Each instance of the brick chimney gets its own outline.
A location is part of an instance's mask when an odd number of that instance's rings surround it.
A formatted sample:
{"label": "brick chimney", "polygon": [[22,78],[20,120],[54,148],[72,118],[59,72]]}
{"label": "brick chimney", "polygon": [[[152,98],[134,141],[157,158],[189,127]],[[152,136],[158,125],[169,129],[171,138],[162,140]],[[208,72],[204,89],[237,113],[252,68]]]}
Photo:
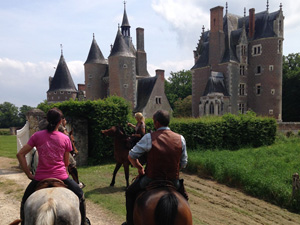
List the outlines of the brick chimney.
{"label": "brick chimney", "polygon": [[223,29],[223,7],[221,6],[217,6],[217,7],[210,9],[211,15],[210,27],[209,52],[209,61],[210,65],[214,66],[219,64],[221,60],[225,50],[225,37]]}
{"label": "brick chimney", "polygon": [[138,51],[144,51],[144,29],[139,27],[137,28],[136,28],[137,48]]}
{"label": "brick chimney", "polygon": [[255,29],[255,10],[256,9],[253,8],[249,9],[249,38],[253,38],[254,37]]}
{"label": "brick chimney", "polygon": [[156,72],[157,80],[158,84],[159,82],[159,87],[161,88],[159,88],[162,93],[166,92],[165,91],[164,87],[165,81],[164,75],[165,71],[160,69],[158,69],[154,72]]}

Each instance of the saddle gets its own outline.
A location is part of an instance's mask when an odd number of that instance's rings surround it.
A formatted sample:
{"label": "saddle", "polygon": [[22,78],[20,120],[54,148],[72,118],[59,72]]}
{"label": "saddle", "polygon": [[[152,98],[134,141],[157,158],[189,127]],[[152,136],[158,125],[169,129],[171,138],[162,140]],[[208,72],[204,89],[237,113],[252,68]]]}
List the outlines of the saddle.
{"label": "saddle", "polygon": [[39,182],[36,187],[35,191],[46,188],[57,187],[62,187],[67,188],[67,185],[61,180],[54,178],[49,178],[45,179]]}
{"label": "saddle", "polygon": [[176,190],[176,188],[173,183],[172,181],[166,180],[153,180],[155,181],[151,181],[146,187],[146,191],[148,191],[159,188],[163,187],[166,188],[174,190]]}

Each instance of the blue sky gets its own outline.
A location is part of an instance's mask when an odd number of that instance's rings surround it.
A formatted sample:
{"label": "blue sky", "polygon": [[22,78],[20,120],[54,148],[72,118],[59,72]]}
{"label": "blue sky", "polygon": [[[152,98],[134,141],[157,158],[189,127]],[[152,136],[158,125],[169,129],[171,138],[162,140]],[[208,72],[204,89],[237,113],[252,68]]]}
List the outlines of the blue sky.
{"label": "blue sky", "polygon": [[[0,104],[6,101],[13,103],[17,106],[28,105],[35,107],[46,98],[46,93],[49,87],[48,76],[53,76],[61,53],[60,43],[63,45],[63,53],[76,86],[80,83],[84,83],[84,69],[83,64],[87,58],[94,32],[97,42],[105,58],[109,56],[110,46],[114,41],[118,27],[122,20],[124,7],[123,0],[18,0],[0,1],[0,25],[1,29],[0,40]],[[225,11],[226,1],[212,0],[127,0],[126,9],[131,29],[131,34],[134,45],[136,41],[136,28],[141,27],[145,29],[145,51],[147,52],[148,70],[153,77],[156,69],[163,69],[167,78],[171,71],[176,72],[183,69],[188,70],[193,66],[193,51],[196,47],[204,24],[205,30],[209,29],[210,9],[216,6],[223,6]],[[300,31],[300,1],[280,0],[269,0],[269,12],[278,11],[281,2],[285,18],[285,37],[283,49],[284,55],[300,52],[300,43],[297,38]],[[228,0],[228,12],[236,15],[243,16],[245,7],[248,16],[249,8],[255,8],[256,12],[260,12],[266,10],[267,1],[255,0]]]}

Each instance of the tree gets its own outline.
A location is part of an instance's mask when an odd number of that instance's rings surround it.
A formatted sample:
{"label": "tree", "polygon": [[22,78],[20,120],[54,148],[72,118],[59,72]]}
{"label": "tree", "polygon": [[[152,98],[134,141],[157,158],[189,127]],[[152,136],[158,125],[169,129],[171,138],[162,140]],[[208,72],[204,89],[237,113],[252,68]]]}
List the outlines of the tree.
{"label": "tree", "polygon": [[183,99],[178,99],[174,104],[174,114],[173,112],[174,117],[191,117],[192,115],[192,96],[190,95]]}
{"label": "tree", "polygon": [[19,108],[19,112],[18,117],[19,115],[21,125],[24,125],[26,122],[26,115],[28,112],[29,111],[32,109],[33,109],[33,107],[25,105],[24,105]]}
{"label": "tree", "polygon": [[7,102],[2,103],[4,104],[0,104],[0,127],[3,128],[8,128],[14,126],[20,126],[20,119],[18,116],[18,107],[17,107],[11,103]]}
{"label": "tree", "polygon": [[190,70],[184,71],[186,70],[182,70],[178,72],[171,72],[170,77],[165,82],[165,92],[168,99],[172,108],[175,110],[174,107],[175,107],[174,103],[180,98],[180,99],[184,99],[188,96],[192,94],[192,75]]}
{"label": "tree", "polygon": [[282,115],[283,121],[287,122],[291,121],[293,122],[300,121],[300,93],[299,89],[300,85],[300,53],[295,53],[297,54],[290,54],[287,56],[283,56],[283,75],[282,98]]}

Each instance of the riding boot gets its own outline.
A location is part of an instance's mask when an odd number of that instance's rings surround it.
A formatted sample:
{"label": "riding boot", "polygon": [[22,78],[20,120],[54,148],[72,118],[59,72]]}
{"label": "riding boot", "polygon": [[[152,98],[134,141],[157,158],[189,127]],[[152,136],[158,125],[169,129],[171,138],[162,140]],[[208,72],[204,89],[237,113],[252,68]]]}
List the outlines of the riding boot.
{"label": "riding boot", "polygon": [[90,225],[90,223],[86,216],[86,205],[84,195],[80,200],[80,205],[81,221],[81,225]]}
{"label": "riding boot", "polygon": [[68,170],[72,177],[75,182],[79,184],[78,172],[76,167],[69,165],[68,168]]}
{"label": "riding boot", "polygon": [[127,209],[126,219],[127,225],[133,225],[133,214],[134,206],[135,198],[132,196],[128,196],[126,193],[126,211]]}
{"label": "riding boot", "polygon": [[189,199],[188,195],[185,189],[184,185],[183,181],[184,183],[184,179],[180,179],[179,182],[180,184],[180,188],[179,186],[178,192],[182,194],[184,198],[188,201]]}
{"label": "riding boot", "polygon": [[25,220],[24,211],[24,203],[21,203],[20,211],[21,225],[24,225],[25,221],[23,220]]}

